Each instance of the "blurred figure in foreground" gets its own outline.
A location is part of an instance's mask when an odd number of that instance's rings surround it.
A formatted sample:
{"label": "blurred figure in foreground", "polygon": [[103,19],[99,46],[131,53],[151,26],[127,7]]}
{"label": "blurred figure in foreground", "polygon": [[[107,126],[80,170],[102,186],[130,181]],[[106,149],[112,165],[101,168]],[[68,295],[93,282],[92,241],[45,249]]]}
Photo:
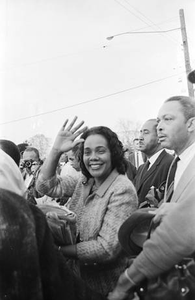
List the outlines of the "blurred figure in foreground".
{"label": "blurred figure in foreground", "polygon": [[[86,287],[82,280],[76,277],[73,273],[67,266],[62,255],[54,244],[52,237],[45,218],[43,214],[36,206],[29,203],[22,197],[10,191],[0,188],[0,255],[0,299],[19,300],[98,300],[105,300],[105,298],[98,293],[93,292],[91,289]],[[9,185],[9,179],[6,184]]]}
{"label": "blurred figure in foreground", "polygon": [[27,195],[27,190],[24,183],[21,173],[18,166],[11,156],[9,155],[1,149],[0,150],[0,188],[3,188],[12,191],[21,196],[26,197]]}
{"label": "blurred figure in foreground", "polygon": [[0,139],[0,148],[6,153],[14,160],[17,165],[18,166],[19,166],[20,160],[20,153],[17,146],[16,145],[16,144],[9,140],[4,139]]}

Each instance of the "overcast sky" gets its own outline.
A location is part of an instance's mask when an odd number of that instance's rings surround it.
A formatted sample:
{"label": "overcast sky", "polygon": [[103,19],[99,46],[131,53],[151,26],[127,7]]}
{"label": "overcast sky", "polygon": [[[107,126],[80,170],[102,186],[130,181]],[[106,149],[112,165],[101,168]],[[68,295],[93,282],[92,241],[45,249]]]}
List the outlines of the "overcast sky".
{"label": "overcast sky", "polygon": [[[84,120],[88,126],[105,125],[116,131],[120,131],[119,122],[127,120],[141,123],[150,118],[157,117],[158,110],[165,99],[171,96],[179,94],[188,95],[187,87],[184,56],[180,26],[179,9],[184,9],[191,64],[195,69],[195,0],[75,0],[0,0],[0,134],[0,138],[6,138],[19,143],[39,133],[53,139],[66,118],[72,119],[75,115]],[[111,35],[117,35],[113,40],[106,40]],[[129,31],[146,33],[124,34]]]}

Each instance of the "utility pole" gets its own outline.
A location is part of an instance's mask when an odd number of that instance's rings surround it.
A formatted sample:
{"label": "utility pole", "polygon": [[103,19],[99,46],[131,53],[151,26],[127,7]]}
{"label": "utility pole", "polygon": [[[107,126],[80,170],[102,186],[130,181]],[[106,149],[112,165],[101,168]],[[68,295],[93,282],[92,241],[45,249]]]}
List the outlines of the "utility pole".
{"label": "utility pole", "polygon": [[[186,79],[191,70],[190,61],[188,45],[186,29],[184,13],[184,11],[185,10],[181,9],[179,11],[180,18],[181,30],[183,44],[184,52],[185,65],[186,71]],[[188,90],[189,95],[190,97],[194,97],[194,95],[193,84],[187,80]]]}

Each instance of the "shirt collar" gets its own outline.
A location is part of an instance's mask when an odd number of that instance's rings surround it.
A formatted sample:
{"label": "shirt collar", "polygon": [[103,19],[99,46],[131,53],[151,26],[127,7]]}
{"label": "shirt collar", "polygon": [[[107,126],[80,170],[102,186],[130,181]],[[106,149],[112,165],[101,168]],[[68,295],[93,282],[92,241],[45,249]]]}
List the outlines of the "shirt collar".
{"label": "shirt collar", "polygon": [[194,156],[195,152],[195,142],[191,145],[180,154],[179,157],[181,162],[187,162],[191,160]]}
{"label": "shirt collar", "polygon": [[151,167],[162,152],[164,149],[162,149],[157,152],[152,156],[148,159],[150,163],[149,167]]}

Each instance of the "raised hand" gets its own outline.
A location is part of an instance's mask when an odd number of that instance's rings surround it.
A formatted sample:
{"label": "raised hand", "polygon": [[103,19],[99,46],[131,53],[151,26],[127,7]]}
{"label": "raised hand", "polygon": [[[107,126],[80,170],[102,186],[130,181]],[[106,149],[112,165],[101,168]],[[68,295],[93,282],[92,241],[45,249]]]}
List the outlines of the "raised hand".
{"label": "raised hand", "polygon": [[84,121],[82,121],[77,125],[75,125],[75,123],[77,119],[77,117],[74,117],[74,118],[68,126],[67,125],[69,120],[67,119],[61,128],[56,137],[53,147],[54,150],[59,152],[61,153],[66,152],[70,150],[77,144],[84,141],[82,140],[84,139],[79,139],[75,140],[78,136],[87,130],[87,128],[86,126],[82,128],[81,128],[84,123]]}

